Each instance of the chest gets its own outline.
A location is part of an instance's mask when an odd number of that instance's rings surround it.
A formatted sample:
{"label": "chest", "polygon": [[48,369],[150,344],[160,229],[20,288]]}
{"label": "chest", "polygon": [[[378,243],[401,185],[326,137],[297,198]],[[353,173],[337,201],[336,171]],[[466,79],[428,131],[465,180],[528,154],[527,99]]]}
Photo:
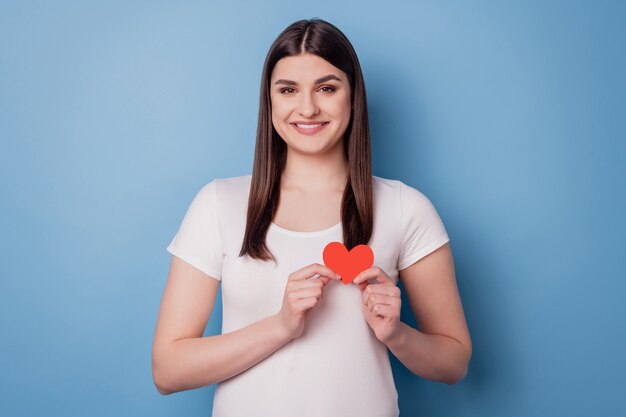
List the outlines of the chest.
{"label": "chest", "polygon": [[341,201],[343,196],[343,192],[327,193],[305,193],[294,191],[281,191],[278,208],[272,222],[285,229],[297,231],[307,232],[327,229],[337,224],[341,221]]}
{"label": "chest", "polygon": [[[335,241],[342,241],[342,232],[340,228],[308,236],[295,235],[271,227],[267,232],[266,241],[268,247],[278,262],[263,262],[247,257],[238,257],[236,251],[240,247],[232,247],[233,251],[225,255],[222,274],[223,332],[232,331],[279,311],[282,305],[286,284],[291,273],[313,263],[323,264],[323,250],[328,243]],[[338,317],[349,317],[362,319],[360,290],[355,285],[345,285],[340,282],[333,282],[336,292],[324,292],[326,317],[325,322],[331,322]],[[397,279],[397,270],[398,246],[393,244],[398,239],[390,235],[391,229],[386,229],[369,243],[375,255],[374,265],[381,267],[392,279]]]}

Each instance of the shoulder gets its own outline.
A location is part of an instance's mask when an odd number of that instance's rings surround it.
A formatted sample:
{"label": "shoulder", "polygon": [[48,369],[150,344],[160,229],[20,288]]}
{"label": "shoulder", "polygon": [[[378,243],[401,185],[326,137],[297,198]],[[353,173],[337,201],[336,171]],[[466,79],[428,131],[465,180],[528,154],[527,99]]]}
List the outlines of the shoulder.
{"label": "shoulder", "polygon": [[400,180],[380,177],[373,175],[373,191],[375,200],[382,200],[391,202],[399,207],[401,212],[405,214],[408,211],[414,211],[431,210],[434,208],[429,198],[420,190]]}
{"label": "shoulder", "polygon": [[400,181],[398,180],[386,178],[374,175],[372,175],[372,184],[375,190],[376,189],[397,189],[399,186]]}
{"label": "shoulder", "polygon": [[372,175],[372,180],[373,196],[375,200],[388,200],[391,198],[395,200],[399,199],[400,188],[401,186],[401,181],[393,179],[390,179]]}
{"label": "shoulder", "polygon": [[216,178],[211,181],[207,185],[214,183],[215,187],[226,192],[231,191],[235,191],[249,188],[251,181],[251,174],[246,175],[236,176],[229,177]]}
{"label": "shoulder", "polygon": [[205,192],[212,203],[220,219],[229,223],[244,221],[247,209],[249,193],[251,182],[251,175],[243,175],[239,176],[216,178],[205,185]]}
{"label": "shoulder", "polygon": [[219,178],[215,178],[202,186],[198,194],[200,194],[210,198],[219,198],[221,199],[233,196],[238,196],[245,194],[246,198],[251,182],[251,175],[243,175],[237,176]]}
{"label": "shoulder", "polygon": [[385,194],[389,195],[391,194],[395,195],[397,199],[406,198],[412,199],[419,198],[427,198],[422,192],[400,180],[385,178],[373,175],[373,189],[374,193]]}
{"label": "shoulder", "polygon": [[207,182],[202,185],[194,198],[194,206],[204,207],[202,209],[214,209],[219,206],[237,204],[242,204],[241,201],[247,201],[251,175],[244,175],[242,176],[220,178],[215,178]]}

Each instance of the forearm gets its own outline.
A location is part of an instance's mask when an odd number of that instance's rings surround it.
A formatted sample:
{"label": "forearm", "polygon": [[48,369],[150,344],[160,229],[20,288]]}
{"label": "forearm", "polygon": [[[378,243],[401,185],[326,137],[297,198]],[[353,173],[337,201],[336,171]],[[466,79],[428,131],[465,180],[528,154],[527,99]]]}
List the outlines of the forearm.
{"label": "forearm", "polygon": [[164,351],[157,360],[155,364],[155,380],[161,393],[166,394],[197,388],[221,382],[246,370],[266,358],[290,340],[280,323],[278,316],[273,315],[233,332],[207,337],[181,339],[173,342]]}
{"label": "forearm", "polygon": [[387,342],[387,346],[396,357],[413,373],[426,379],[453,384],[466,377],[470,353],[459,341],[446,336],[426,334],[415,329],[406,324],[401,322],[399,332],[395,338]]}

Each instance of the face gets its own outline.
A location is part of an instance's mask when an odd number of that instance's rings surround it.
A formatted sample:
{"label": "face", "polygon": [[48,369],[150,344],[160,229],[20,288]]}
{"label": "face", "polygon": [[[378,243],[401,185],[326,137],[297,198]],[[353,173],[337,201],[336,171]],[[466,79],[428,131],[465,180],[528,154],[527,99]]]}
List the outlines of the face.
{"label": "face", "polygon": [[346,74],[319,56],[307,53],[296,56],[291,56],[280,59],[274,67],[270,81],[270,92],[273,126],[290,150],[308,154],[318,154],[327,152],[342,144],[344,134],[349,123],[351,115],[350,84]]}

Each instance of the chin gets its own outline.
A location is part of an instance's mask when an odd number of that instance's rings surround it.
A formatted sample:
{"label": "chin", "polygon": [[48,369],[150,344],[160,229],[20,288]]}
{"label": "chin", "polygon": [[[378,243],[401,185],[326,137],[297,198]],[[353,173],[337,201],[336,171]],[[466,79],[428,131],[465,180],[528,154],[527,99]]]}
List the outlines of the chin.
{"label": "chin", "polygon": [[289,149],[300,154],[311,155],[323,154],[324,153],[324,149],[316,148],[316,149],[297,147],[289,147]]}
{"label": "chin", "polygon": [[[342,140],[341,138],[333,140],[332,138],[333,134],[328,134],[321,136],[312,135],[312,136],[294,134],[284,135],[279,132],[279,136],[283,139],[288,149],[304,154],[320,154],[328,152],[339,144]],[[285,140],[286,137],[289,140]]]}

